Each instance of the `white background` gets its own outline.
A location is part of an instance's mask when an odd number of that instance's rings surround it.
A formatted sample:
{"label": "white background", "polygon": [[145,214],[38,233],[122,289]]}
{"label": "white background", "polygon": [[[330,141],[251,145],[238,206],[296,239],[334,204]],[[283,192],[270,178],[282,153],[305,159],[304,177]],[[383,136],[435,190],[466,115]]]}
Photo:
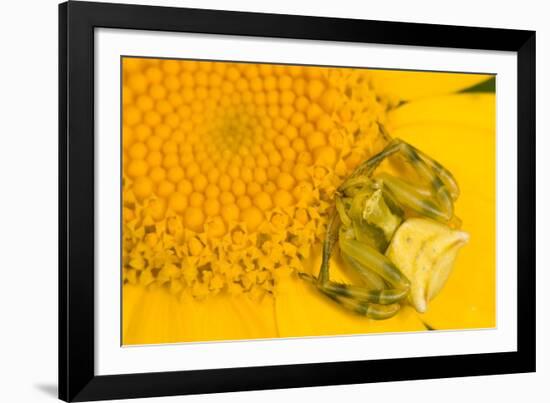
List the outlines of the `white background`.
{"label": "white background", "polygon": [[[55,400],[57,369],[57,37],[57,0],[28,1],[2,3],[0,33],[2,52],[0,71],[1,132],[0,137],[0,252],[0,400],[10,402],[39,402]],[[548,115],[543,112],[550,107],[550,83],[545,73],[549,71],[550,28],[547,24],[542,2],[527,0],[509,5],[496,1],[463,1],[452,5],[437,1],[385,1],[380,4],[343,0],[329,2],[280,0],[269,2],[204,0],[200,1],[158,1],[154,4],[314,15],[530,29],[537,29],[537,130],[538,186],[537,205],[537,246],[540,252],[546,247],[549,239],[544,227],[549,224],[547,210],[541,207],[549,204],[549,194],[542,173],[550,171],[549,160],[543,151],[550,149],[547,133],[550,129]],[[544,269],[550,263],[548,258],[540,253],[537,258],[538,346],[538,373],[532,374],[312,388],[142,400],[149,402],[177,401],[188,402],[257,401],[274,402],[288,399],[365,401],[390,397],[392,401],[400,399],[428,402],[461,402],[465,400],[498,399],[520,399],[537,394],[547,395],[543,385],[550,375],[550,358],[548,345],[550,322],[547,310],[550,300],[542,286],[550,281],[550,275]]]}
{"label": "white background", "polygon": [[[96,374],[105,375],[139,372],[155,372],[197,369],[344,361],[355,360],[516,351],[517,258],[516,195],[517,150],[516,137],[517,59],[515,53],[421,48],[363,44],[350,44],[241,37],[165,33],[106,29],[100,29],[96,34],[95,96],[96,176],[96,299]],[[120,219],[120,110],[120,55],[259,61],[307,64],[336,64],[348,66],[388,67],[410,69],[486,72],[497,74],[497,170],[498,208],[497,267],[497,328],[471,331],[401,333],[379,337],[369,335],[346,337],[327,337],[245,341],[235,341],[231,343],[200,343],[165,345],[155,348],[120,348],[120,310],[112,309],[120,302],[120,272],[114,269],[120,258],[120,233],[112,229]]]}

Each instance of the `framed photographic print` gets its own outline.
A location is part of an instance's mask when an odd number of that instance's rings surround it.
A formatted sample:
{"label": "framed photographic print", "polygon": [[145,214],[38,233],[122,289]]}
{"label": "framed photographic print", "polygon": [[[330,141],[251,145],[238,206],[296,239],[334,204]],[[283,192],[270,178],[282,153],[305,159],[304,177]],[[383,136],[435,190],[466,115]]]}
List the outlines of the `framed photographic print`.
{"label": "framed photographic print", "polygon": [[535,32],[526,31],[69,1],[59,6],[60,86],[59,398],[78,401],[525,372],[535,371]]}

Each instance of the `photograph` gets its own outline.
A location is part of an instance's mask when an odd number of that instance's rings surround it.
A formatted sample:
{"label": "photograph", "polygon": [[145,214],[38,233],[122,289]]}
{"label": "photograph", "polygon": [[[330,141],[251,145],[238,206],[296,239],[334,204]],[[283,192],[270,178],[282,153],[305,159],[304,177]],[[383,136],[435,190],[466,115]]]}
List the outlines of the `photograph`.
{"label": "photograph", "polygon": [[121,125],[121,250],[120,255],[121,303],[112,310],[121,309],[121,345],[126,346],[178,343],[480,329],[496,328],[496,84],[495,74],[382,69],[365,66],[326,66],[243,61],[224,61],[124,55],[120,57]]}
{"label": "photograph", "polygon": [[547,396],[550,373],[550,302],[546,223],[550,222],[548,182],[550,138],[550,24],[542,2],[465,1],[453,6],[433,0],[378,2],[339,1],[163,0],[34,0],[2,3],[2,96],[2,233],[1,402],[111,402],[162,403],[399,402],[446,403],[523,401],[529,396]]}

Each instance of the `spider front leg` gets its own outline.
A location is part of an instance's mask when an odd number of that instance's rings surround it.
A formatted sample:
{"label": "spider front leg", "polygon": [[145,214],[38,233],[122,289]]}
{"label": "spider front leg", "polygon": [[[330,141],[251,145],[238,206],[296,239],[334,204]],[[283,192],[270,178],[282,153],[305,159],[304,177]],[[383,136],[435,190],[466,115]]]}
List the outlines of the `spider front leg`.
{"label": "spider front leg", "polygon": [[[410,285],[408,280],[393,264],[390,260],[374,248],[356,240],[338,236],[338,231],[343,221],[347,222],[348,216],[334,213],[329,223],[323,247],[323,259],[318,279],[305,274],[300,275],[309,281],[326,295],[346,308],[373,319],[386,319],[395,315],[400,309],[398,302],[407,295]],[[329,279],[329,263],[333,247],[338,239],[344,261],[369,283],[375,282],[379,279],[383,279],[394,288],[384,289],[384,281],[375,285],[376,289],[371,289],[365,286],[358,286],[334,282]]]}
{"label": "spider front leg", "polygon": [[385,173],[377,174],[377,178],[383,181],[384,185],[391,196],[400,204],[408,207],[419,214],[429,217],[438,221],[446,223],[454,217],[454,210],[453,203],[459,195],[458,185],[450,172],[439,163],[407,143],[399,139],[394,139],[379,153],[367,160],[356,169],[351,177],[357,181],[365,177],[372,177],[376,169],[384,159],[398,153],[402,155],[413,167],[423,181],[429,184],[427,188],[420,185],[414,185],[403,179]]}

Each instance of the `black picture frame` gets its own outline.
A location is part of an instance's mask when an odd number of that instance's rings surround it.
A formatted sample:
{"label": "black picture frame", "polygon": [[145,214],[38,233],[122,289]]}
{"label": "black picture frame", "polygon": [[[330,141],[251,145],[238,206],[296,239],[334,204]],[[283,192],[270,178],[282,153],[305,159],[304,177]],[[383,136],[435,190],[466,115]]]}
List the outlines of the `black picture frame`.
{"label": "black picture frame", "polygon": [[[284,15],[70,1],[59,5],[59,398],[66,401],[81,401],[330,385],[527,372],[535,370],[535,31],[452,26]],[[94,30],[98,27],[176,32],[184,32],[401,45],[509,51],[517,53],[518,157],[517,316],[517,352],[322,363],[97,376],[94,370],[94,51]]]}

